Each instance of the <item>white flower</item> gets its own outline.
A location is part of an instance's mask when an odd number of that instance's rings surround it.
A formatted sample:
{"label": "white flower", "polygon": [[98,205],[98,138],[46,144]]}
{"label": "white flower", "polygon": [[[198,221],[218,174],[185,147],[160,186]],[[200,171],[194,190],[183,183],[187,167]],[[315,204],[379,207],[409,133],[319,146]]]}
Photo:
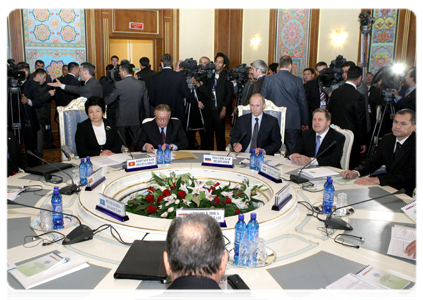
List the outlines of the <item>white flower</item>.
{"label": "white flower", "polygon": [[188,192],[188,188],[186,184],[184,183],[185,184],[181,184],[180,189],[180,190],[185,192],[186,194],[190,193]]}
{"label": "white flower", "polygon": [[243,202],[241,198],[233,198],[231,199],[232,203],[233,203],[240,209],[244,209],[248,208],[248,205],[247,205]]}
{"label": "white flower", "polygon": [[181,202],[180,201],[179,199],[175,201],[176,206],[177,205]]}
{"label": "white flower", "polygon": [[227,197],[232,198],[233,194],[232,190],[231,192],[222,192],[221,195]]}
{"label": "white flower", "polygon": [[195,194],[199,194],[206,189],[203,188],[204,186],[206,184],[200,181],[195,181],[194,184],[195,182],[195,187],[190,187],[188,185],[188,189],[189,188],[192,190],[192,194],[195,195]]}
{"label": "white flower", "polygon": [[166,218],[168,215],[169,214],[165,211],[161,216],[162,218]]}
{"label": "white flower", "polygon": [[213,191],[211,189],[210,191],[206,190],[205,193],[205,199],[210,200],[208,201],[212,201],[215,196],[213,195],[212,194]]}
{"label": "white flower", "polygon": [[166,206],[170,205],[171,204],[175,201],[175,198],[171,195],[169,196],[168,196],[162,199],[167,202]]}
{"label": "white flower", "polygon": [[183,202],[185,205],[190,206],[191,202],[192,201],[188,201],[184,199]]}
{"label": "white flower", "polygon": [[174,207],[171,207],[166,211],[170,213],[174,211]]}

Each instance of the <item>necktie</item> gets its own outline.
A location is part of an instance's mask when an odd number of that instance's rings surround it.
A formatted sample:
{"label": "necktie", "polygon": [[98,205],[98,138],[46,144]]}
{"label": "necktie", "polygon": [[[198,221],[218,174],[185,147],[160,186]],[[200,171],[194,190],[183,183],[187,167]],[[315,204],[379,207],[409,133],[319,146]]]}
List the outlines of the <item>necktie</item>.
{"label": "necktie", "polygon": [[254,126],[253,133],[252,137],[251,142],[250,150],[255,149],[257,146],[257,140],[259,127],[258,120],[260,119],[256,118],[255,117],[256,122]]}
{"label": "necktie", "polygon": [[165,144],[165,134],[163,128],[161,129],[162,143],[163,144]]}
{"label": "necktie", "polygon": [[317,135],[317,139],[316,144],[315,153],[314,157],[316,157],[319,149],[320,147],[320,142],[321,136],[319,135]]}
{"label": "necktie", "polygon": [[394,159],[395,157],[395,156],[398,151],[401,147],[402,146],[401,143],[397,142],[396,141],[396,146],[395,150],[393,154]]}
{"label": "necktie", "polygon": [[320,94],[320,107],[322,108],[326,108],[326,98],[327,98],[325,93],[323,92],[321,88],[319,88]]}
{"label": "necktie", "polygon": [[409,87],[406,92],[404,97],[407,97],[410,93],[411,92]]}

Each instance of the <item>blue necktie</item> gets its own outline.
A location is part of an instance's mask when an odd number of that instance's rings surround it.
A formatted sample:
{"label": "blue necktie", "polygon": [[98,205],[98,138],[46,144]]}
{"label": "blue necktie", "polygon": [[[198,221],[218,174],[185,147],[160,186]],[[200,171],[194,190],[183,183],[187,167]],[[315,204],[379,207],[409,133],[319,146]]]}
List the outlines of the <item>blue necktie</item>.
{"label": "blue necktie", "polygon": [[321,136],[319,135],[317,135],[317,139],[316,144],[315,153],[314,157],[316,157],[320,146],[320,142]]}

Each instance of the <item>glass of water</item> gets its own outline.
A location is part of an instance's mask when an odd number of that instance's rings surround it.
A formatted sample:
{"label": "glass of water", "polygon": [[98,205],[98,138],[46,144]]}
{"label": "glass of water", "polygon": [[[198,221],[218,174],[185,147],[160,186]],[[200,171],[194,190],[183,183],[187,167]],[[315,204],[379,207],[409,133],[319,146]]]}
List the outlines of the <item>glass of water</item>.
{"label": "glass of water", "polygon": [[[40,226],[43,231],[49,231],[53,230],[53,221],[52,212],[43,210],[41,210],[40,213]],[[46,203],[41,206],[41,208],[48,210],[52,210],[52,206],[50,203]]]}
{"label": "glass of water", "polygon": [[72,177],[73,181],[76,186],[79,186],[80,182],[80,177],[79,170],[78,168],[74,168],[73,170],[72,168]]}

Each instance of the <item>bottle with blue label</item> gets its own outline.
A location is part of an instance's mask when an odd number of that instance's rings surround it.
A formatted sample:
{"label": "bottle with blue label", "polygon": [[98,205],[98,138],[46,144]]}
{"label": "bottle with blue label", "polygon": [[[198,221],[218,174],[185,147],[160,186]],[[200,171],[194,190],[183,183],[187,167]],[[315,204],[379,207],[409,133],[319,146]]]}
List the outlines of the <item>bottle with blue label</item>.
{"label": "bottle with blue label", "polygon": [[162,145],[158,145],[157,156],[157,164],[163,164],[164,162],[164,154],[162,149],[161,146]]}
{"label": "bottle with blue label", "polygon": [[235,226],[235,233],[234,252],[234,264],[238,266],[239,256],[239,249],[240,243],[244,238],[247,234],[247,227],[245,222],[244,221],[244,215],[239,213],[238,217],[238,221]]}
{"label": "bottle with blue label", "polygon": [[81,162],[79,166],[80,180],[80,186],[85,186],[87,183],[87,179],[86,174],[87,168],[85,163],[84,158],[81,158]]}
{"label": "bottle with blue label", "polygon": [[331,177],[329,176],[328,175],[327,180],[324,186],[323,199],[323,209],[322,209],[324,214],[329,214],[332,212],[334,199],[334,194],[335,190],[333,185],[333,181]]}
{"label": "bottle with blue label", "polygon": [[86,175],[87,177],[91,175],[93,172],[93,165],[91,161],[90,162],[90,158],[88,155],[86,158]]}
{"label": "bottle with blue label", "polygon": [[251,213],[250,218],[250,220],[247,225],[247,229],[248,239],[252,241],[257,237],[259,237],[259,226],[258,222],[256,218],[256,213]]}
{"label": "bottle with blue label", "polygon": [[167,143],[166,148],[164,152],[164,163],[166,164],[170,164],[171,162],[171,151],[168,144]]}
{"label": "bottle with blue label", "polygon": [[255,170],[256,168],[256,160],[255,149],[253,149],[251,150],[250,161],[250,169]]}
{"label": "bottle with blue label", "polygon": [[62,206],[62,197],[59,191],[59,187],[54,187],[53,194],[52,199],[51,197],[52,210],[59,213],[52,213],[53,223],[53,230],[63,229],[63,223]]}
{"label": "bottle with blue label", "polygon": [[259,154],[256,159],[256,169],[257,171],[261,171],[261,167],[264,161],[264,159],[263,150],[259,150]]}

